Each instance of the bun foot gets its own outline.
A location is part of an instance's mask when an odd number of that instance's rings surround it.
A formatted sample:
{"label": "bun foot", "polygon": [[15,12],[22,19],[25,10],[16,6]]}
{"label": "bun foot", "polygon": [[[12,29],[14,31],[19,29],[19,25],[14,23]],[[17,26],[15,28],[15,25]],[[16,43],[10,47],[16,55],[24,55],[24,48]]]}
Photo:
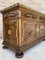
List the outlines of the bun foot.
{"label": "bun foot", "polygon": [[23,52],[19,52],[21,53],[16,53],[16,55],[14,55],[18,58],[22,58],[24,54]]}
{"label": "bun foot", "polygon": [[8,49],[9,48],[5,46],[1,47],[4,49]]}
{"label": "bun foot", "polygon": [[42,40],[45,41],[45,39]]}

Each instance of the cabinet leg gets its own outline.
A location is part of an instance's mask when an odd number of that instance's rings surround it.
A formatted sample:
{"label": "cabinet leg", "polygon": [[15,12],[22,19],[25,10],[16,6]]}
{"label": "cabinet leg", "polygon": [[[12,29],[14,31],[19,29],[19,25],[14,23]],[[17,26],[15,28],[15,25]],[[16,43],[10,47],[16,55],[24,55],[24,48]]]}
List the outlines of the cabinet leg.
{"label": "cabinet leg", "polygon": [[24,54],[23,52],[19,52],[18,54],[17,52],[15,56],[18,58],[22,58]]}
{"label": "cabinet leg", "polygon": [[4,49],[8,49],[9,48],[5,46],[1,47]]}

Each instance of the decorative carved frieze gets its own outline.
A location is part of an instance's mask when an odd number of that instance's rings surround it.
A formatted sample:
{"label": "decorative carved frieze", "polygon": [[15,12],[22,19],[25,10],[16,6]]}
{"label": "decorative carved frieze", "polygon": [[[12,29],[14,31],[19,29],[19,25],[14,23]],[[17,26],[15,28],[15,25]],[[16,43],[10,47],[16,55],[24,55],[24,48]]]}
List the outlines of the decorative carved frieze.
{"label": "decorative carved frieze", "polygon": [[39,19],[44,20],[45,20],[45,17],[41,17],[43,16],[39,17]]}
{"label": "decorative carved frieze", "polygon": [[19,11],[17,10],[18,11],[13,11],[8,13],[4,15],[4,18],[12,19],[15,18],[19,18]]}
{"label": "decorative carved frieze", "polygon": [[30,18],[37,19],[37,15],[33,14],[29,12],[27,12],[23,14],[26,18]]}

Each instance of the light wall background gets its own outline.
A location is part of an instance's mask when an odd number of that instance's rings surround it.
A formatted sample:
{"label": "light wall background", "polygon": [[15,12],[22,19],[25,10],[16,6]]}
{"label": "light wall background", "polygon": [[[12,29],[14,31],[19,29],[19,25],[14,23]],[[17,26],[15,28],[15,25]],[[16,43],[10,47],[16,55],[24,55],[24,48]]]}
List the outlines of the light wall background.
{"label": "light wall background", "polygon": [[[10,6],[16,3],[20,3],[27,6],[27,7],[31,7],[31,8],[36,10],[40,12],[45,14],[45,0],[0,0],[0,10],[1,10]],[[0,38],[2,36],[3,30],[3,20],[1,12],[0,14]]]}

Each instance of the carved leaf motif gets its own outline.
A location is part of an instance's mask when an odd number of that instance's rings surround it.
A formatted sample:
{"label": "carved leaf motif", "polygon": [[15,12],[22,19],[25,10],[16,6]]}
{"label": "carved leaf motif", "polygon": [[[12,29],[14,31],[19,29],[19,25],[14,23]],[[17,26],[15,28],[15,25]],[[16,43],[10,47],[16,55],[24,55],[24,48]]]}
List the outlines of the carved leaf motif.
{"label": "carved leaf motif", "polygon": [[45,17],[41,17],[43,16],[39,17],[41,20],[45,20]]}
{"label": "carved leaf motif", "polygon": [[30,18],[31,17],[30,13],[25,13],[24,16]]}
{"label": "carved leaf motif", "polygon": [[12,11],[14,12],[10,12],[4,15],[5,18],[9,17],[7,18],[12,18],[13,17],[14,18],[19,17],[19,12],[17,11]]}
{"label": "carved leaf motif", "polygon": [[30,18],[37,18],[37,15],[36,15],[28,12],[24,14],[25,17]]}

